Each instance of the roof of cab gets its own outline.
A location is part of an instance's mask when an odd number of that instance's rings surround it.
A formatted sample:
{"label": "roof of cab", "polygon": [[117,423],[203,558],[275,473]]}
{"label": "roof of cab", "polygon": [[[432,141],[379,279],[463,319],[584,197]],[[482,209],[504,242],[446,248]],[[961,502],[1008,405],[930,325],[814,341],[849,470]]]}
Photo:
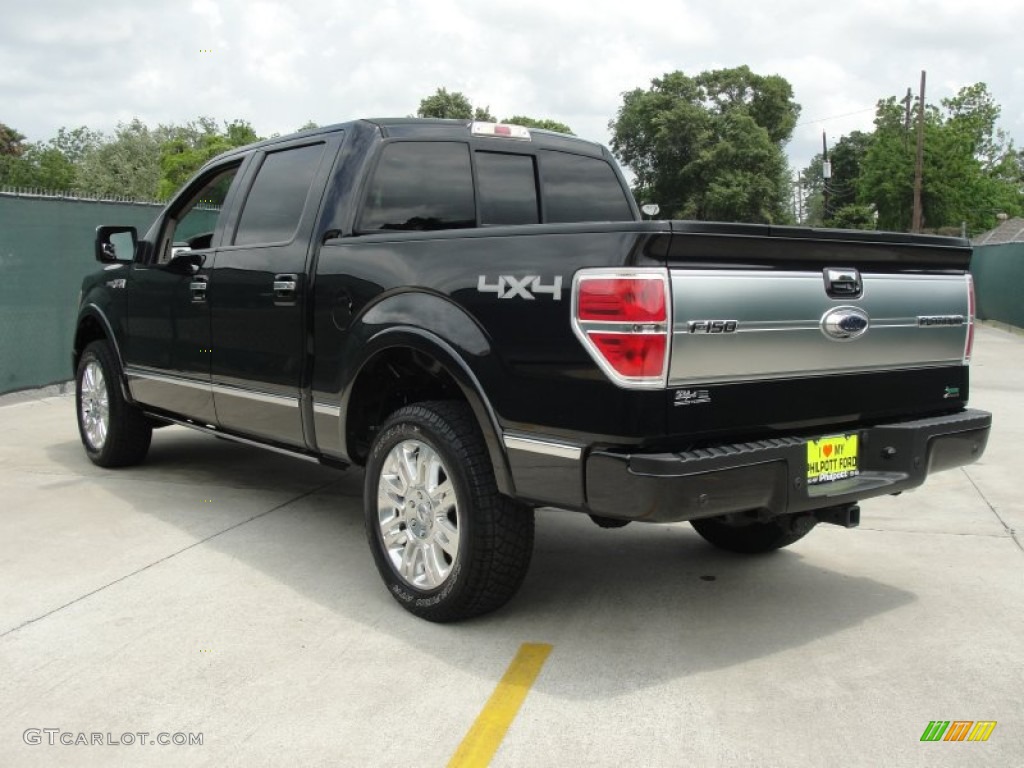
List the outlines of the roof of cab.
{"label": "roof of cab", "polygon": [[[384,138],[418,138],[440,140],[464,140],[472,138],[484,141],[493,141],[497,145],[503,142],[518,144],[522,140],[499,137],[484,137],[471,135],[470,128],[474,121],[461,119],[408,118],[369,118],[330,125],[266,139],[233,149],[219,155],[207,164],[253,150],[304,137],[311,137],[347,129],[358,123],[370,124],[376,127]],[[604,156],[606,151],[602,145],[588,140],[543,129],[529,128],[532,143],[536,146],[551,149],[564,149],[597,157]]]}

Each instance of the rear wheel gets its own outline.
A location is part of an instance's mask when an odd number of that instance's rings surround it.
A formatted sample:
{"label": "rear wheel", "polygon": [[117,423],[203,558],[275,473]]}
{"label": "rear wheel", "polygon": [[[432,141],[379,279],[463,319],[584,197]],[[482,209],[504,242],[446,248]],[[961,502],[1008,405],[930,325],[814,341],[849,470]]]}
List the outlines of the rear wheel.
{"label": "rear wheel", "polygon": [[533,510],[498,494],[485,443],[469,407],[462,402],[434,401],[403,407],[385,421],[373,442],[367,464],[364,495],[367,537],[378,569],[391,594],[405,609],[426,620],[441,622],[459,620],[489,612],[505,604],[519,588],[527,572],[532,553],[534,526]]}
{"label": "rear wheel", "polygon": [[106,341],[94,341],[86,347],[80,358],[76,375],[76,407],[79,430],[83,445],[90,460],[101,467],[116,467],[137,464],[145,458],[151,441],[152,428],[140,410],[124,398],[118,382],[119,371],[116,359]]}
{"label": "rear wheel", "polygon": [[818,522],[812,515],[802,514],[784,515],[766,520],[759,520],[745,516],[735,515],[708,518],[691,521],[691,525],[706,540],[718,548],[738,553],[751,554],[763,553],[779,549],[794,543],[809,533]]}

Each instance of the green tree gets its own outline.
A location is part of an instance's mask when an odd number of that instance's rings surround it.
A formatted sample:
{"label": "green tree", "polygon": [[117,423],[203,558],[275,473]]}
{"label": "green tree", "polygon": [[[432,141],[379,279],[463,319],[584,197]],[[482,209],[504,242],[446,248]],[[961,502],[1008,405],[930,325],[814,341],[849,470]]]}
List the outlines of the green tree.
{"label": "green tree", "polygon": [[74,188],[76,179],[76,166],[57,148],[41,143],[33,144],[19,159],[22,163],[20,179],[16,182],[18,186],[28,186],[47,190],[66,191]]}
{"label": "green tree", "polygon": [[146,125],[136,118],[127,124],[119,123],[112,138],[86,151],[76,170],[76,186],[84,191],[107,196],[119,196],[143,200],[156,199],[160,180],[160,157],[161,141],[160,134],[149,129]]}
{"label": "green tree", "polygon": [[[862,163],[873,138],[871,133],[855,131],[839,139],[829,152],[831,175],[827,181],[823,179],[823,169],[822,154],[818,153],[801,173],[805,197],[805,223],[814,226],[833,226],[847,228],[874,228],[873,214],[865,219],[862,206],[857,210],[850,210],[842,216],[842,224],[838,223],[838,215],[844,208],[857,205]],[[824,192],[828,190],[828,210],[825,209]],[[859,221],[865,226],[853,226]]]}
{"label": "green tree", "polygon": [[421,100],[417,115],[423,117],[449,119],[462,119],[469,120],[474,118],[474,112],[472,104],[466,96],[460,92],[449,92],[443,87],[439,87],[434,94]]}
{"label": "green tree", "polygon": [[13,186],[65,191],[75,187],[77,169],[86,153],[100,144],[103,135],[84,126],[74,129],[60,128],[56,136],[47,141],[25,145],[20,134],[12,132],[5,135],[3,130],[7,126],[0,126],[0,142],[7,144],[9,152],[0,152],[0,183]]}
{"label": "green tree", "polygon": [[782,147],[790,137],[800,110],[789,83],[781,76],[761,76],[744,67],[703,72],[693,77],[677,71],[652,80],[650,89],[627,92],[614,120],[610,122],[613,152],[636,176],[636,198],[659,203],[666,216],[753,222],[782,222],[791,221],[789,172]]}
{"label": "green tree", "polygon": [[828,226],[843,229],[853,229],[868,230],[875,229],[875,212],[871,206],[854,203],[850,203],[838,208],[828,221]]}
{"label": "green tree", "polygon": [[[997,214],[1019,215],[1023,204],[1019,154],[1007,137],[996,126],[1000,110],[983,82],[960,89],[956,96],[942,100],[941,106],[925,105],[924,148],[921,201],[925,228],[932,230],[965,224],[970,232],[982,231],[995,225]],[[873,205],[877,212],[880,228],[905,231],[911,227],[916,140],[912,130],[906,130],[904,107],[894,96],[879,102],[876,112],[875,130],[863,159],[858,194],[858,203]]]}
{"label": "green tree", "polygon": [[473,119],[478,121],[497,122],[497,118],[489,111],[489,106],[485,107],[474,107]]}
{"label": "green tree", "polygon": [[159,158],[160,176],[156,192],[160,199],[166,199],[172,195],[198,170],[207,162],[222,153],[259,140],[252,126],[244,120],[225,121],[222,131],[214,119],[207,117],[201,117],[182,126],[162,126]]}
{"label": "green tree", "polygon": [[569,126],[558,121],[546,118],[538,119],[520,115],[505,118],[501,122],[533,128],[553,131],[570,135],[575,135]]}
{"label": "green tree", "polygon": [[92,130],[85,126],[72,129],[68,129],[64,127],[59,128],[56,136],[48,142],[48,147],[59,151],[72,165],[76,166],[80,164],[87,153],[99,146],[105,139],[101,132]]}
{"label": "green tree", "polygon": [[14,129],[0,122],[0,155],[5,156],[19,156],[25,149],[24,141],[26,137]]}
{"label": "green tree", "polygon": [[449,92],[445,87],[439,87],[434,94],[421,100],[416,116],[428,118],[474,120],[496,122],[496,118],[490,112],[488,107],[474,107],[470,101],[463,93],[455,91]]}
{"label": "green tree", "polygon": [[819,153],[813,157],[810,163],[798,174],[799,192],[802,203],[802,211],[798,212],[799,218],[798,222],[810,226],[824,226],[824,213],[823,192],[824,188],[822,155]]}

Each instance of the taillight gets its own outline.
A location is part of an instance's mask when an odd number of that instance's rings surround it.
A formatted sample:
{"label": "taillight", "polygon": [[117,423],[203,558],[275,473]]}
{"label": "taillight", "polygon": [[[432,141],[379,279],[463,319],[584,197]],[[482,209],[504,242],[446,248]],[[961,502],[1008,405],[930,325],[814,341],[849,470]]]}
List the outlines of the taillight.
{"label": "taillight", "polygon": [[573,290],[573,327],[577,336],[602,370],[618,385],[627,388],[656,388],[665,386],[670,346],[670,297],[667,271],[662,269],[636,268],[611,272],[604,270],[582,270],[575,275]]}
{"label": "taillight", "polygon": [[970,361],[972,355],[975,326],[976,304],[975,290],[972,276],[968,273],[966,276],[968,296],[968,305],[967,334],[964,351],[963,364],[967,365]]}

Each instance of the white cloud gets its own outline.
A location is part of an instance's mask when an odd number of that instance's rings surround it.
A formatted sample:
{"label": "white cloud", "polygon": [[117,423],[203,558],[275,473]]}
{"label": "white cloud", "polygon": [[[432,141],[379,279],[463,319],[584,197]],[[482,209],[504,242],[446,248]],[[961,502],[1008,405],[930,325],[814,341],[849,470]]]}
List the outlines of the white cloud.
{"label": "white cloud", "polygon": [[52,136],[61,125],[112,129],[117,121],[137,116],[150,124],[187,121],[199,115],[249,120],[260,134],[287,133],[310,119],[326,124],[361,116],[408,115],[439,86],[459,90],[500,117],[521,114],[558,119],[585,137],[608,143],[607,125],[621,103],[621,93],[677,68],[692,74],[708,69],[748,64],[755,72],[782,75],[792,82],[803,120],[787,149],[795,166],[803,166],[820,147],[822,129],[833,142],[851,129],[870,129],[876,100],[916,87],[921,68],[929,70],[929,100],[951,95],[962,85],[985,80],[1003,109],[1002,126],[1024,143],[1024,69],[1017,64],[1024,9],[1020,0],[993,0],[981,8],[955,0],[855,0],[842,4],[802,0],[696,2],[692,0],[648,0],[630,5],[617,0],[489,0],[308,0],[304,2],[224,0],[137,3],[130,0],[40,0],[6,7],[0,34],[0,120],[38,141]]}

